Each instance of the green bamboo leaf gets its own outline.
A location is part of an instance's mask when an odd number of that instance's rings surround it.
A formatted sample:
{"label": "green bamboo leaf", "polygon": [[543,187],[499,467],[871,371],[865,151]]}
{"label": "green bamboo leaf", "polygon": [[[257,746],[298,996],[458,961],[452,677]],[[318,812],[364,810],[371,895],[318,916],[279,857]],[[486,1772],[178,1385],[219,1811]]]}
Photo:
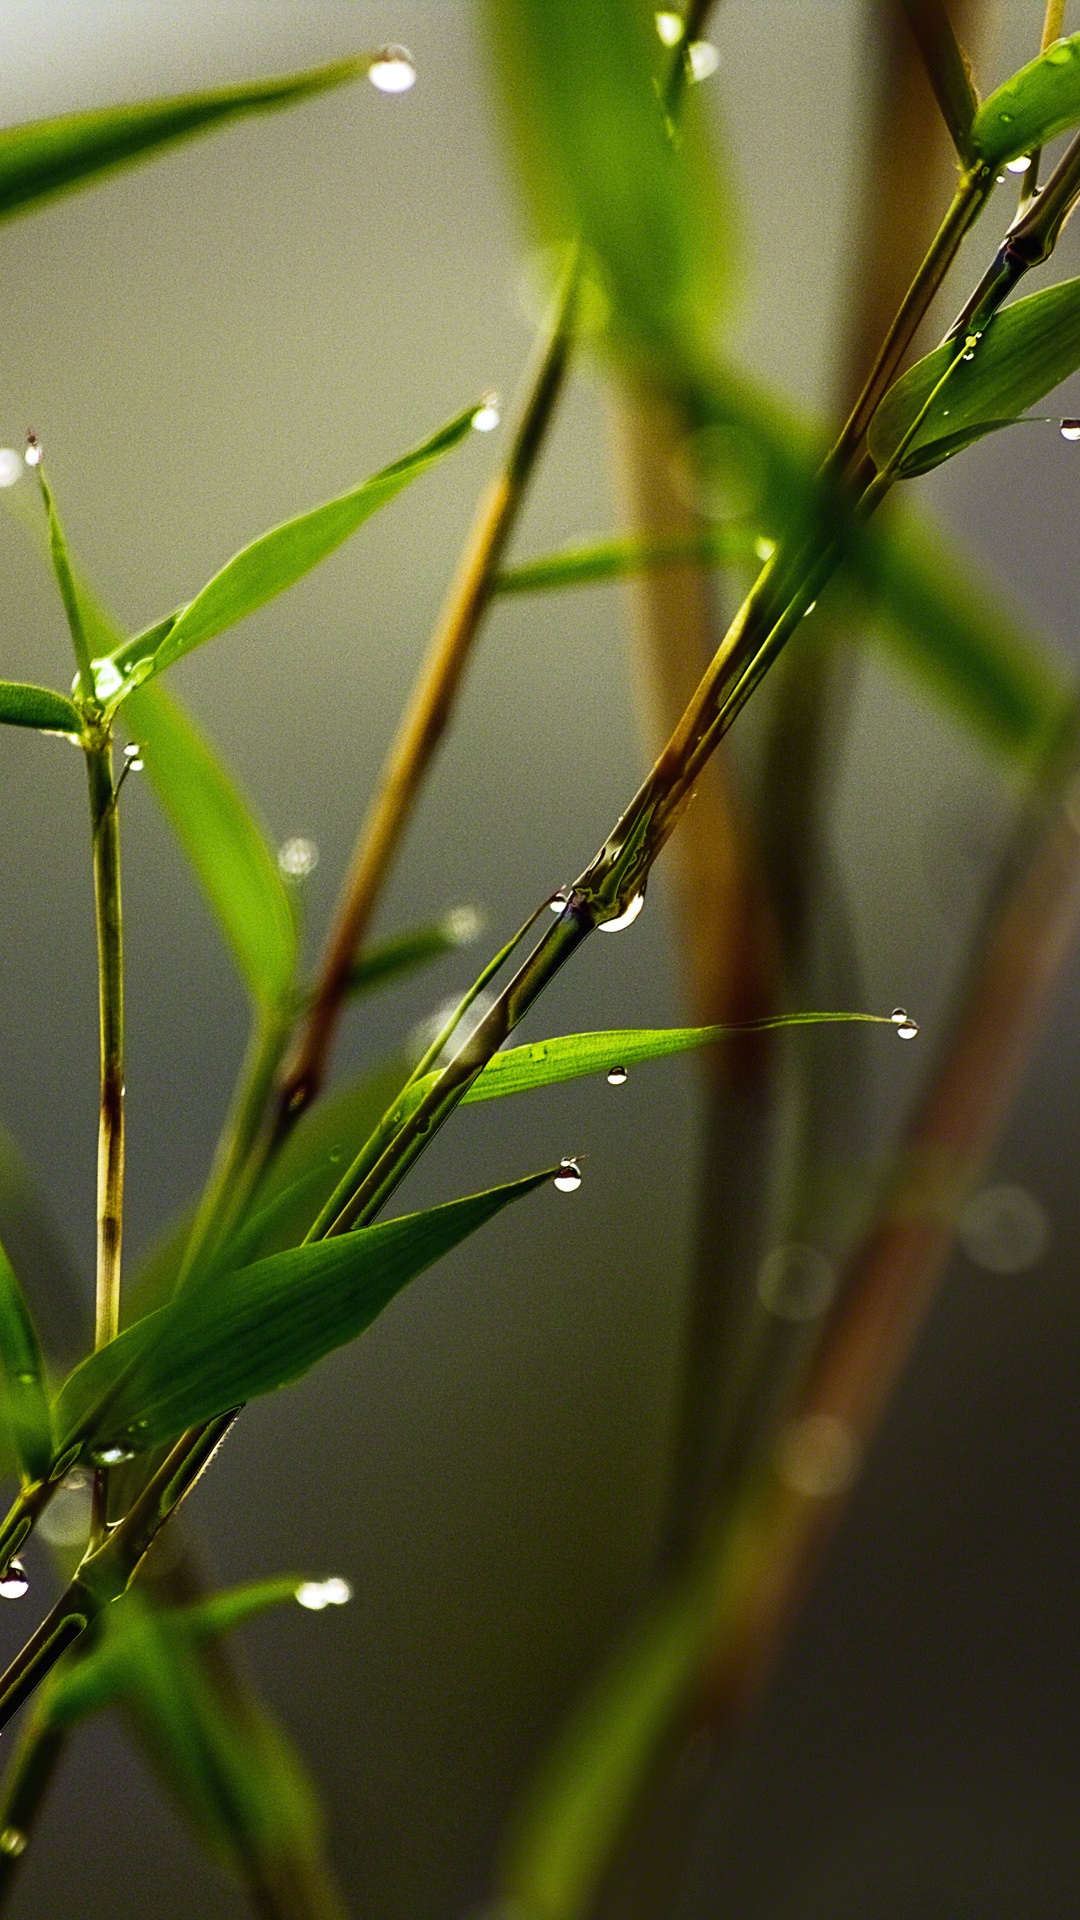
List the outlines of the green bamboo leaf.
{"label": "green bamboo leaf", "polygon": [[0,682],[0,722],[8,724],[79,737],[82,724],[77,710],[69,699],[53,690],[16,682]]}
{"label": "green bamboo leaf", "polygon": [[47,1477],[53,1456],[52,1426],[42,1353],[35,1326],[10,1260],[0,1245],[0,1368],[3,1378],[3,1406],[8,1418],[24,1481],[30,1482]]}
{"label": "green bamboo leaf", "polygon": [[185,1609],[159,1605],[135,1588],[105,1611],[96,1644],[87,1654],[64,1660],[43,1700],[43,1710],[53,1725],[65,1726],[114,1703],[125,1707],[164,1781],[201,1838],[230,1870],[249,1876],[253,1860],[270,1879],[276,1863],[316,1860],[321,1836],[317,1801],[300,1761],[249,1689],[232,1676],[224,1680],[201,1656]]}
{"label": "green bamboo leaf", "polygon": [[283,1575],[255,1581],[216,1592],[196,1602],[170,1611],[171,1622],[177,1631],[194,1644],[231,1632],[273,1607],[296,1602],[299,1594],[306,1594],[322,1584],[301,1575]]}
{"label": "green bamboo leaf", "polygon": [[463,1104],[516,1094],[592,1074],[630,1066],[700,1048],[749,1031],[852,1022],[894,1025],[891,1016],[840,1012],[804,1012],[742,1024],[656,1030],[642,1029],[618,1029],[561,1036],[498,1052],[489,1061],[464,1098]]}
{"label": "green bamboo leaf", "polygon": [[759,565],[767,557],[773,543],[765,543],[748,528],[724,525],[677,538],[615,537],[576,545],[504,568],[494,582],[494,592],[500,594],[546,591],[594,583],[690,564],[709,566]]}
{"label": "green bamboo leaf", "polygon": [[546,241],[565,244],[581,238],[612,306],[616,333],[655,362],[665,378],[707,359],[731,250],[723,200],[717,191],[693,101],[687,101],[677,141],[666,122],[657,86],[666,57],[654,31],[653,9],[627,0],[583,7],[578,0],[489,0],[487,14],[520,161],[535,216]]}
{"label": "green bamboo leaf", "polygon": [[352,996],[359,996],[388,984],[393,980],[422,968],[472,942],[481,930],[481,918],[473,907],[459,907],[451,910],[436,922],[409,930],[367,947],[357,960],[350,974],[347,991]]}
{"label": "green bamboo leaf", "polygon": [[271,1010],[281,1006],[291,991],[296,963],[296,927],[292,904],[274,854],[243,795],[176,699],[162,688],[148,684],[128,695],[124,721],[141,748],[149,780],[196,874],[255,1002]]}
{"label": "green bamboo leaf", "polygon": [[100,1421],[82,1444],[84,1457],[110,1450],[143,1451],[256,1396],[296,1380],[324,1355],[357,1337],[408,1282],[509,1204],[553,1178],[552,1169],[424,1212],[274,1255],[230,1274],[222,1284],[192,1286],[81,1363],[62,1388],[55,1411],[60,1450],[73,1443],[88,1415],[111,1393]]}
{"label": "green bamboo leaf", "polygon": [[[885,395],[871,422],[868,447],[879,469],[888,464],[918,419],[919,423],[900,458],[898,470],[904,477],[925,471],[969,441],[1015,417],[1041,399],[1080,366],[1080,279],[1074,279],[1019,300],[992,318],[981,336],[962,358],[963,340],[950,340],[916,363]],[[950,366],[949,377],[935,394]]]}
{"label": "green bamboo leaf", "polygon": [[986,99],[975,115],[970,134],[972,150],[988,167],[998,168],[1042,145],[1080,122],[1080,33],[1057,41],[1048,50],[1015,73]]}
{"label": "green bamboo leaf", "polygon": [[286,106],[365,75],[372,63],[369,54],[274,78],[204,92],[81,112],[0,130],[0,220],[24,211],[52,197],[146,157],[165,147],[230,119]]}
{"label": "green bamboo leaf", "polygon": [[179,658],[239,621],[298,581],[344,542],[375,513],[458,444],[470,431],[476,405],[461,413],[411,451],[347,492],[268,531],[235,555],[186,607],[124,643],[109,659],[118,692],[172,666]]}
{"label": "green bamboo leaf", "polygon": [[63,603],[71,637],[78,670],[78,682],[83,695],[89,698],[94,691],[94,676],[91,665],[91,650],[87,614],[84,610],[80,583],[73,565],[66,538],[53,495],[40,460],[40,448],[36,448],[39,461],[37,468],[38,480],[47,515],[50,559]]}

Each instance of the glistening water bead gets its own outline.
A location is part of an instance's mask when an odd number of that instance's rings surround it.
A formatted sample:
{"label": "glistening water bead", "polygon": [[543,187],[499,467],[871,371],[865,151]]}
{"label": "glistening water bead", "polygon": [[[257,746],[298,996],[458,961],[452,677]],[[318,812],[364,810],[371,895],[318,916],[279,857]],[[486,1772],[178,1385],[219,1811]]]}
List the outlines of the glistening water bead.
{"label": "glistening water bead", "polygon": [[1066,418],[1061,421],[1060,432],[1063,439],[1070,442],[1080,441],[1080,419],[1074,418]]}
{"label": "glistening water bead", "polygon": [[1032,163],[1030,155],[1023,155],[1015,158],[1006,163],[1008,172],[1019,175],[1025,173],[1030,169]]}
{"label": "glistening water bead", "polygon": [[373,61],[368,71],[368,79],[376,89],[388,94],[398,94],[409,90],[415,84],[416,72],[411,54],[402,46],[392,45],[383,48]]}
{"label": "glistening water bead", "polygon": [[583,1181],[580,1167],[576,1159],[565,1157],[561,1160],[559,1169],[554,1177],[554,1184],[558,1190],[569,1193],[577,1190]]}
{"label": "glistening water bead", "polygon": [[0,1577],[0,1597],[9,1600],[16,1600],[25,1597],[29,1587],[29,1580],[22,1562],[13,1557],[4,1573]]}
{"label": "glistening water bead", "polygon": [[23,470],[23,460],[14,448],[0,448],[0,487],[7,488],[15,485],[22,476]]}
{"label": "glistening water bead", "polygon": [[625,1084],[628,1077],[627,1067],[620,1065],[616,1065],[609,1070],[607,1076],[607,1084],[617,1087]]}
{"label": "glistening water bead", "polygon": [[471,425],[474,430],[483,433],[492,431],[499,426],[501,418],[498,395],[493,393],[486,396],[482,404],[472,416]]}
{"label": "glistening water bead", "polygon": [[628,927],[637,919],[644,905],[645,893],[640,893],[635,896],[622,914],[600,923],[598,931],[606,933],[617,933]]}
{"label": "glistening water bead", "polygon": [[352,1588],[347,1580],[335,1576],[322,1581],[303,1581],[297,1587],[294,1595],[299,1605],[308,1610],[321,1611],[327,1607],[347,1604],[352,1599]]}
{"label": "glistening water bead", "polygon": [[901,1007],[897,1007],[892,1012],[890,1018],[896,1029],[898,1037],[903,1040],[913,1040],[918,1034],[919,1030],[917,1022]]}
{"label": "glistening water bead", "polygon": [[306,878],[314,869],[318,862],[319,852],[314,841],[305,836],[293,835],[282,844],[278,852],[278,865],[283,875],[290,879],[299,880]]}

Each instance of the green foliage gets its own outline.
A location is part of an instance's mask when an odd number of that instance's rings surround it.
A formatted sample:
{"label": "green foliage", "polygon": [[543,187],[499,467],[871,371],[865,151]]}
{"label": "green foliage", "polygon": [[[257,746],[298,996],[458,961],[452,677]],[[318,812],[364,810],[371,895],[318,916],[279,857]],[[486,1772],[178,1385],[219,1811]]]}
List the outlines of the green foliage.
{"label": "green foliage", "polygon": [[316,1216],[409,1077],[409,1067],[403,1056],[391,1056],[324,1096],[302,1115],[265,1173],[255,1196],[265,1237],[258,1244],[274,1250],[298,1244]]}
{"label": "green foliage", "polygon": [[455,908],[435,922],[406,931],[365,948],[353,966],[349,979],[348,992],[353,996],[361,996],[408,975],[456,951],[476,937],[480,924],[478,915],[472,908]]}
{"label": "green foliage", "polygon": [[368,519],[468,435],[476,408],[474,403],[414,449],[347,492],[265,533],[230,559],[188,605],[118,647],[109,660],[121,699],[128,689],[165,670],[190,651],[227,629],[295,583],[351,536]]}
{"label": "green foliage", "polygon": [[760,538],[748,526],[722,525],[677,538],[651,539],[637,535],[597,540],[572,546],[501,570],[493,590],[498,594],[530,593],[598,583],[637,574],[693,564],[722,567],[761,564]]}
{"label": "green foliage", "polygon": [[164,147],[239,116],[284,107],[365,75],[371,63],[369,54],[281,77],[199,93],[65,115],[0,131],[0,220],[28,210],[47,199],[155,153]]}
{"label": "green foliage", "polygon": [[[62,1388],[54,1415],[61,1451],[80,1438],[84,1456],[110,1449],[144,1451],[251,1398],[297,1379],[319,1359],[363,1332],[403,1286],[508,1205],[551,1179],[551,1168],[518,1181],[429,1210],[271,1256],[219,1280],[183,1291],[172,1303],[136,1323],[78,1367]],[[105,1400],[105,1413],[84,1432],[93,1409]]]}
{"label": "green foliage", "polygon": [[283,1005],[292,990],[297,952],[295,914],[274,853],[243,795],[175,697],[157,685],[145,685],[128,695],[124,720],[140,747],[149,779],[194,869],[255,1002],[270,1009]]}
{"label": "green foliage", "polygon": [[53,1455],[51,1418],[40,1345],[34,1324],[13,1267],[4,1249],[0,1245],[0,1370],[3,1392],[3,1409],[9,1422],[23,1477],[28,1483],[47,1476]]}
{"label": "green foliage", "polygon": [[68,698],[52,690],[26,684],[0,681],[0,722],[52,732],[80,736],[82,723],[77,710]]}
{"label": "green foliage", "polygon": [[924,473],[978,438],[1006,424],[1043,397],[1080,366],[1080,280],[1070,280],[1019,300],[990,320],[982,336],[965,349],[963,338],[950,340],[919,361],[889,390],[876,412],[869,433],[869,451],[880,469],[891,463],[913,426],[914,430],[899,459],[897,472],[905,478]]}
{"label": "green foliage", "polygon": [[987,166],[996,168],[1041,146],[1080,122],[1080,33],[1058,41],[996,89],[979,108],[971,128],[971,147]]}
{"label": "green foliage", "polygon": [[585,7],[572,0],[488,0],[487,13],[521,163],[538,225],[550,243],[582,241],[612,305],[612,323],[623,344],[644,355],[661,378],[669,379],[707,359],[718,306],[730,272],[728,221],[693,117],[674,140],[657,93],[662,51],[655,32],[653,7],[638,0],[602,0]]}

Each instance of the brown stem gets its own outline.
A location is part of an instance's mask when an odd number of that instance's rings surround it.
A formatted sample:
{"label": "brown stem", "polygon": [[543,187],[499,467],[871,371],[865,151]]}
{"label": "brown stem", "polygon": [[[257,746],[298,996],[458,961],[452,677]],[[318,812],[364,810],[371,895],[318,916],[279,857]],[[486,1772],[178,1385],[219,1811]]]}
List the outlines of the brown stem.
{"label": "brown stem", "polygon": [[900,0],[919,51],[943,119],[961,159],[969,163],[972,157],[971,128],[979,103],[967,60],[958,42],[944,0]]}
{"label": "brown stem", "polygon": [[492,593],[493,581],[522,503],[535,461],[563,382],[571,344],[577,280],[576,263],[571,261],[526,385],[526,393],[506,463],[484,494],[466,547],[361,832],[337,906],[311,1006],[280,1088],[275,1130],[279,1141],[320,1087],[355,962],[382,887],[432,759],[450,721],[476,634]]}

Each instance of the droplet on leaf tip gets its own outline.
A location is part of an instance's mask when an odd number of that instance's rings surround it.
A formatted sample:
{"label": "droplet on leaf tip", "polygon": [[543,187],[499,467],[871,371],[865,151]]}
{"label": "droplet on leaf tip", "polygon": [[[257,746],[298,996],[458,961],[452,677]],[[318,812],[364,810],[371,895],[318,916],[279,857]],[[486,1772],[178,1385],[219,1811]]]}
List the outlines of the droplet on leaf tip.
{"label": "droplet on leaf tip", "polygon": [[889,1018],[896,1029],[898,1037],[904,1040],[910,1040],[915,1038],[919,1031],[918,1025],[903,1007],[896,1007]]}
{"label": "droplet on leaf tip", "polygon": [[32,468],[39,465],[43,457],[43,450],[34,430],[29,430],[26,437],[26,444],[24,456],[25,463]]}
{"label": "droplet on leaf tip", "polygon": [[1032,163],[1030,155],[1021,155],[1007,162],[1006,167],[1008,172],[1019,175],[1024,173],[1030,169]]}
{"label": "droplet on leaf tip", "polygon": [[301,1582],[296,1588],[295,1597],[299,1605],[310,1611],[321,1611],[330,1606],[339,1606],[348,1603],[352,1597],[352,1589],[349,1582],[339,1577],[331,1577],[325,1580]]}
{"label": "droplet on leaf tip", "polygon": [[582,1174],[578,1161],[571,1157],[564,1157],[554,1177],[554,1184],[558,1190],[568,1193],[576,1191],[582,1183]]}
{"label": "droplet on leaf tip", "polygon": [[658,11],[655,15],[656,31],[662,43],[667,47],[673,47],[677,45],[683,34],[683,19],[676,11]]}
{"label": "droplet on leaf tip", "polygon": [[492,431],[499,426],[501,417],[497,394],[492,393],[486,396],[483,402],[473,415],[471,423],[474,430],[483,433]]}
{"label": "droplet on leaf tip", "polygon": [[368,70],[368,78],[376,89],[387,94],[398,94],[410,90],[416,79],[416,71],[411,54],[402,46],[392,45],[383,48],[376,56]]}
{"label": "droplet on leaf tip", "polygon": [[1066,418],[1061,421],[1060,429],[1061,437],[1067,441],[1072,442],[1080,440],[1080,418]]}
{"label": "droplet on leaf tip", "polygon": [[622,1065],[616,1065],[609,1070],[607,1076],[608,1084],[617,1087],[626,1084],[628,1076],[627,1068]]}
{"label": "droplet on leaf tip", "polygon": [[701,82],[715,74],[721,64],[719,50],[711,41],[700,40],[691,44],[689,48],[690,73],[693,82]]}

